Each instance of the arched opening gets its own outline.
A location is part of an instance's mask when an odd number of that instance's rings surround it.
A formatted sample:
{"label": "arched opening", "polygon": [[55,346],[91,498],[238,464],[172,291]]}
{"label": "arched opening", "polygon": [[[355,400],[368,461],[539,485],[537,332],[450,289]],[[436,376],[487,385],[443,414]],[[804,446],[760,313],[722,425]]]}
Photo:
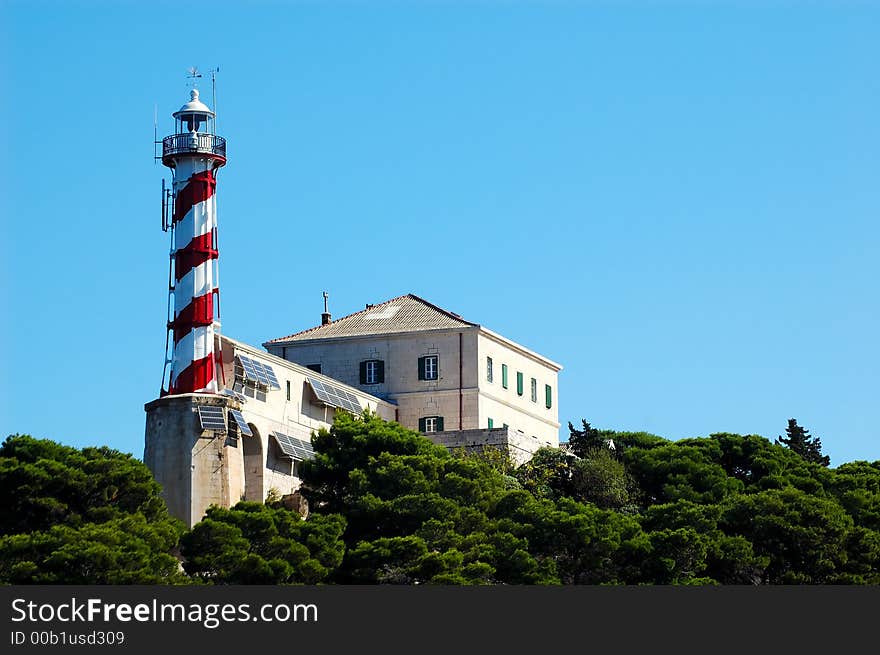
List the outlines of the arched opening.
{"label": "arched opening", "polygon": [[263,502],[265,498],[264,479],[264,465],[263,442],[262,437],[255,425],[248,423],[254,436],[242,436],[243,457],[244,465],[244,500],[250,501]]}

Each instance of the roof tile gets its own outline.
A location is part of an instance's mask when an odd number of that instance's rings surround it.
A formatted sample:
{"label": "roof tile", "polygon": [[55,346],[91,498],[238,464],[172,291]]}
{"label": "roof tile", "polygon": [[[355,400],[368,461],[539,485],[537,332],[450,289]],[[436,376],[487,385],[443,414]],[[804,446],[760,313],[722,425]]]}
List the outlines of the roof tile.
{"label": "roof tile", "polygon": [[263,345],[328,338],[359,336],[468,327],[476,327],[477,324],[466,321],[457,315],[442,309],[412,294],[407,294],[367,308],[331,322],[326,325],[320,325],[301,332],[267,341]]}

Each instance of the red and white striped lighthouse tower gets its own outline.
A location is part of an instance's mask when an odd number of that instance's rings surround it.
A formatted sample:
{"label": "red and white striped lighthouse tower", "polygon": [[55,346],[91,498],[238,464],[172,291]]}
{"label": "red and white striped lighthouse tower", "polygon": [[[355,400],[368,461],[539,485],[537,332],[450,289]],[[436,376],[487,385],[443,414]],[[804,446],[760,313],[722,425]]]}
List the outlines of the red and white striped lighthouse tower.
{"label": "red and white striped lighthouse tower", "polygon": [[173,316],[169,313],[168,329],[173,340],[171,354],[165,361],[171,364],[167,390],[163,373],[163,394],[200,393],[216,393],[218,389],[215,356],[214,338],[219,316],[218,258],[216,208],[216,171],[226,163],[226,142],[214,133],[214,112],[200,100],[198,90],[192,89],[190,100],[174,113],[175,133],[164,138],[162,144],[162,163],[171,169],[173,178],[172,192],[173,202],[169,221],[163,210],[163,227],[172,231],[170,290],[173,300]]}

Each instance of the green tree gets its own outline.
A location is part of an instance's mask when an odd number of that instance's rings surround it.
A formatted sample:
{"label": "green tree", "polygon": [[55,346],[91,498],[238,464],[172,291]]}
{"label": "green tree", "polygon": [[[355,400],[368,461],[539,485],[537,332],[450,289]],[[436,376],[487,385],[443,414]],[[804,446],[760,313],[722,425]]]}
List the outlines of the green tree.
{"label": "green tree", "polygon": [[856,524],[870,530],[880,532],[880,461],[872,463],[861,461],[857,461],[844,464],[837,468],[830,471],[831,477],[827,484],[829,491],[853,518]]}
{"label": "green tree", "polygon": [[685,439],[675,442],[669,442],[648,448],[631,447],[624,452],[624,462],[640,488],[644,502],[648,505],[672,502],[680,499],[702,504],[717,503],[728,495],[740,492],[745,485],[737,479],[729,476],[719,462],[721,457],[720,446],[707,439]]}
{"label": "green tree", "polygon": [[572,478],[572,467],[576,458],[560,449],[545,447],[536,451],[530,460],[522,465],[513,473],[522,488],[539,498],[556,499],[563,497],[572,497],[575,492],[575,488]]}
{"label": "green tree", "polygon": [[607,446],[601,445],[589,449],[577,460],[571,464],[571,484],[573,491],[572,497],[577,500],[594,504],[603,509],[627,510],[632,513],[636,511],[635,499],[637,494],[637,486],[622,462],[618,460]]}
{"label": "green tree", "polygon": [[213,584],[280,584],[303,583],[314,584],[325,580],[341,562],[345,549],[341,536],[345,528],[345,519],[339,515],[311,514],[307,520],[302,520],[299,514],[286,509],[276,502],[273,506],[252,502],[241,502],[229,510],[213,506],[208,509],[206,517],[181,538],[181,550],[185,559],[184,568],[189,575]]}
{"label": "green tree", "polygon": [[582,419],[582,430],[577,430],[571,422],[568,423],[569,435],[568,445],[572,453],[579,457],[583,457],[590,451],[607,445],[606,440],[599,429],[594,428],[584,419]]}
{"label": "green tree", "polygon": [[5,500],[0,505],[0,582],[55,584],[138,584],[183,582],[175,555],[178,539],[184,528],[183,524],[169,516],[158,485],[145,465],[131,456],[106,447],[77,449],[26,435],[10,435],[0,447],[0,492]]}
{"label": "green tree", "polygon": [[742,536],[752,544],[757,556],[769,558],[763,581],[772,584],[813,584],[853,582],[847,568],[854,525],[851,517],[832,499],[815,497],[792,487],[779,490],[771,490],[749,495],[738,495],[730,499],[718,524],[726,534]]}
{"label": "green tree", "polygon": [[696,580],[711,581],[722,584],[761,584],[770,558],[755,555],[752,544],[745,537],[727,535],[718,527],[723,507],[718,504],[699,504],[686,500],[678,500],[671,503],[651,506],[639,517],[651,543],[651,552],[645,560],[645,579],[655,583],[689,583]]}
{"label": "green tree", "polygon": [[87,522],[74,526],[60,524],[46,530],[7,535],[0,538],[0,582],[15,584],[171,584],[187,582],[179,572],[179,562],[172,554],[178,540],[181,526],[170,522],[148,522],[142,514],[136,513],[99,523]]}
{"label": "green tree", "polygon": [[346,516],[348,527],[343,536],[348,551],[334,578],[335,582],[432,583],[524,583],[558,582],[551,562],[544,563],[530,551],[525,527],[494,511],[504,499],[523,493],[495,462],[482,457],[456,457],[419,434],[369,414],[360,418],[340,416],[330,429],[321,431],[313,440],[317,457],[303,466],[304,492],[316,512],[337,509]]}
{"label": "green tree", "polygon": [[807,461],[815,463],[825,467],[830,466],[830,457],[822,454],[821,449],[821,441],[819,437],[811,437],[809,431],[803,427],[798,425],[796,419],[790,418],[786,430],[786,437],[779,436],[776,441],[777,444],[783,445],[795,452]]}
{"label": "green tree", "polygon": [[792,486],[813,495],[824,496],[831,479],[831,472],[806,461],[793,451],[773,443],[761,436],[753,435],[742,436],[737,434],[717,433],[710,435],[710,439],[693,440],[691,443],[698,447],[703,447],[708,456],[723,467],[728,476],[735,478],[743,483],[747,492],[754,492],[769,489],[781,489]]}

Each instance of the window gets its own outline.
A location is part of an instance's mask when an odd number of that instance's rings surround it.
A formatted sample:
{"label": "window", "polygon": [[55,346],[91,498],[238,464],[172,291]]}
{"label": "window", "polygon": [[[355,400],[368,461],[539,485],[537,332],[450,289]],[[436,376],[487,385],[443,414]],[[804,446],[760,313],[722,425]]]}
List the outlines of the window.
{"label": "window", "polygon": [[493,381],[493,361],[491,357],[486,357],[486,376],[487,382],[492,383]]}
{"label": "window", "polygon": [[291,383],[288,379],[288,381],[286,381],[286,400],[289,401],[291,400]]}
{"label": "window", "polygon": [[531,378],[531,401],[537,403],[537,381],[535,378]]}
{"label": "window", "polygon": [[360,363],[360,384],[365,385],[384,383],[385,379],[384,372],[384,360],[367,360]]}
{"label": "window", "polygon": [[444,431],[444,421],[443,417],[437,416],[432,416],[428,417],[419,418],[419,431],[425,433],[440,432]]}
{"label": "window", "polygon": [[502,364],[502,387],[506,389],[508,388],[508,368],[506,364]]}
{"label": "window", "polygon": [[490,418],[492,417],[488,418],[488,428],[491,429],[494,427],[494,422],[492,418]]}
{"label": "window", "polygon": [[233,390],[244,395],[244,396],[264,402],[266,401],[266,392],[261,388],[257,387],[254,383],[236,378],[233,386]]}
{"label": "window", "polygon": [[439,379],[439,357],[436,355],[431,355],[418,358],[418,380],[435,380]]}
{"label": "window", "polygon": [[550,385],[545,385],[545,404],[547,409],[550,409],[552,406],[552,389]]}
{"label": "window", "polygon": [[322,373],[322,368],[320,363],[316,363],[318,364],[310,364],[306,365],[306,368],[318,373]]}
{"label": "window", "polygon": [[517,372],[516,376],[517,382],[517,395],[522,396],[524,392],[524,380],[523,373]]}

